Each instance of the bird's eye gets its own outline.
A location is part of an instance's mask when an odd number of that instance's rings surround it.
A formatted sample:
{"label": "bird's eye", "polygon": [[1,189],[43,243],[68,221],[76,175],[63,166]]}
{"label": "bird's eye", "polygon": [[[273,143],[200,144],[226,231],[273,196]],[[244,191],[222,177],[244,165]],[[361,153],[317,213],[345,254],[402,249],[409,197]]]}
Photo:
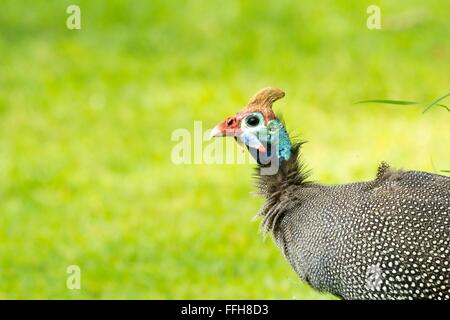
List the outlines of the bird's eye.
{"label": "bird's eye", "polygon": [[260,123],[260,119],[256,116],[255,115],[251,115],[247,117],[246,120],[245,119],[247,125],[251,127],[255,127],[256,126]]}

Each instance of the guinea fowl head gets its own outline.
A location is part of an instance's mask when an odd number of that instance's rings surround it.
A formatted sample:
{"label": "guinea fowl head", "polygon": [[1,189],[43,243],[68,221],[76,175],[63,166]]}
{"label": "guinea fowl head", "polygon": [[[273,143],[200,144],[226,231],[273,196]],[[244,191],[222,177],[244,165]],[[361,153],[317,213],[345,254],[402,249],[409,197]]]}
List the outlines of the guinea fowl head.
{"label": "guinea fowl head", "polygon": [[263,217],[262,226],[265,231],[270,231],[275,224],[279,212],[284,208],[278,204],[283,194],[295,195],[294,190],[299,187],[310,186],[311,182],[307,181],[308,173],[298,159],[301,142],[292,143],[283,123],[275,114],[272,109],[272,104],[286,95],[282,90],[268,87],[256,93],[245,108],[234,115],[225,119],[214,128],[211,133],[211,137],[228,136],[233,136],[240,145],[245,145],[251,154],[255,158],[259,165],[255,176],[258,193],[266,198],[266,202],[258,214]]}
{"label": "guinea fowl head", "polygon": [[284,97],[285,93],[280,89],[268,87],[260,91],[251,99],[246,107],[234,115],[227,118],[217,125],[211,132],[211,137],[226,136],[233,136],[240,145],[245,145],[260,165],[267,165],[277,160],[277,164],[288,160],[292,157],[292,144],[281,120],[277,118],[272,109],[272,104],[276,101]]}

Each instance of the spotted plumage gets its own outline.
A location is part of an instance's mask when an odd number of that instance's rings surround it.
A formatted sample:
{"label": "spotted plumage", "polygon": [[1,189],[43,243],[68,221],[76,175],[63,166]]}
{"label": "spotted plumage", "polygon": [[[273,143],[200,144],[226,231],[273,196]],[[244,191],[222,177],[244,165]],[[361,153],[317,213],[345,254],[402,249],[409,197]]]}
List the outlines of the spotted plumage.
{"label": "spotted plumage", "polygon": [[[260,163],[257,176],[257,188],[266,201],[259,213],[264,231],[270,233],[288,261],[300,278],[319,291],[325,291],[346,299],[450,299],[450,178],[440,175],[423,172],[393,170],[384,162],[378,169],[375,179],[371,181],[331,186],[309,182],[307,176],[298,160],[300,144],[288,142],[290,152],[280,159],[276,173],[270,175],[260,174],[267,165]],[[281,157],[279,151],[287,147],[282,129],[280,138],[261,142],[269,149],[279,150],[270,157]],[[252,109],[241,111],[235,121],[237,125],[251,113],[258,112],[257,104],[250,104]],[[265,96],[283,97],[279,94],[270,94],[274,89],[269,88],[262,91],[253,98],[260,96],[259,101],[268,101]],[[261,126],[258,130],[253,129],[254,136],[267,136],[267,126]],[[254,153],[252,146],[247,147]],[[265,114],[271,114],[266,109]]]}
{"label": "spotted plumage", "polygon": [[[267,229],[273,233],[276,242],[298,275],[316,289],[329,292],[346,299],[450,299],[450,179],[446,177],[422,172],[408,171],[390,171],[372,181],[335,186],[325,186],[313,184],[306,186],[290,186],[282,191],[278,205],[284,207],[284,202],[288,202],[288,208],[277,212],[276,222]],[[269,214],[273,207],[269,207],[264,214]]]}

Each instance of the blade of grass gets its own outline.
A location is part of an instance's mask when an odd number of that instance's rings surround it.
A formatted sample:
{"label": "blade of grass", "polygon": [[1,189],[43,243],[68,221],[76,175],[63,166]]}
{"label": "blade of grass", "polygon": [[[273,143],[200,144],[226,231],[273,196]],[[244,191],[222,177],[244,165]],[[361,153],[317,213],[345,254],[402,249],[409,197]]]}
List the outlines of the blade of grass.
{"label": "blade of grass", "polygon": [[366,100],[355,102],[355,104],[372,103],[382,103],[386,104],[403,105],[416,105],[420,103],[418,102],[411,101],[393,100],[376,99],[374,100]]}
{"label": "blade of grass", "polygon": [[441,104],[436,104],[436,105],[444,108],[449,112],[450,112],[450,108],[445,105]]}
{"label": "blade of grass", "polygon": [[447,94],[437,99],[425,108],[422,113],[424,113],[429,110],[429,109],[435,105],[438,105],[438,101],[439,102],[450,96],[450,93],[447,93]]}

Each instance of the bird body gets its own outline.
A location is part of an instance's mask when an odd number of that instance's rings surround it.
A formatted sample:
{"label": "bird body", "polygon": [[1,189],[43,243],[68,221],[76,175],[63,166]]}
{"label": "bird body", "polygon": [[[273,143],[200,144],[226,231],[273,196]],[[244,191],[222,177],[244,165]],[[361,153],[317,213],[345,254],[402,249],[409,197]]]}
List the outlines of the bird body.
{"label": "bird body", "polygon": [[408,171],[389,171],[372,181],[334,186],[311,185],[306,187],[296,187],[286,190],[289,203],[289,208],[278,213],[277,221],[271,230],[278,246],[301,279],[320,291],[326,291],[347,299],[450,299],[450,179],[446,177],[422,172]]}
{"label": "bird body", "polygon": [[[291,142],[284,128],[271,110],[271,103],[285,95],[278,89],[269,88],[261,91],[251,100],[248,107],[233,117],[227,119],[216,128],[215,133],[225,135],[230,132],[237,140],[243,134],[253,134],[264,147],[254,148],[257,144],[253,138],[251,144],[243,142],[258,162],[257,184],[258,192],[267,199],[259,213],[262,218],[262,229],[272,234],[277,245],[300,278],[317,290],[328,292],[345,299],[450,299],[450,178],[440,175],[423,172],[393,170],[383,163],[379,168],[376,178],[372,181],[330,186],[309,182],[306,174],[298,159],[301,144]],[[262,174],[262,170],[272,165],[277,162],[277,170],[271,174]],[[249,117],[260,115],[263,121],[257,121]],[[228,123],[233,127],[227,133]]]}

